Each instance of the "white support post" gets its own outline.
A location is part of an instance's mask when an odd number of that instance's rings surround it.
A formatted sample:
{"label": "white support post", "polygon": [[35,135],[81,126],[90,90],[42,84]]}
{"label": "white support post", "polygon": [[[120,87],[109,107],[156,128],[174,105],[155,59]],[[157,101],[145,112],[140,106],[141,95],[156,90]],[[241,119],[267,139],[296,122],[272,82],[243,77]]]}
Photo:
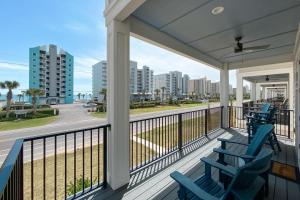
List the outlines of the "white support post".
{"label": "white support post", "polygon": [[108,161],[107,170],[108,168],[107,177],[108,183],[114,190],[128,183],[130,179],[129,168],[129,94],[129,42],[130,30],[129,23],[113,20],[108,24],[107,41],[108,75],[108,121],[111,125],[111,130],[108,135]]}
{"label": "white support post", "polygon": [[289,78],[288,87],[289,87],[288,91],[289,105],[289,109],[294,109],[294,75],[292,70],[289,74]]}
{"label": "white support post", "polygon": [[256,99],[254,100],[261,100],[261,84],[257,83],[256,84]]}
{"label": "white support post", "polygon": [[256,93],[256,83],[252,82],[251,83],[250,87],[251,85],[251,92],[250,97],[251,101],[255,101],[256,99],[256,95],[259,95],[257,94]]}
{"label": "white support post", "polygon": [[242,107],[243,103],[243,78],[239,73],[237,69],[237,79],[236,77],[237,83],[236,96],[236,100],[237,104],[235,104],[239,107]]}
{"label": "white support post", "polygon": [[228,128],[228,122],[229,124],[228,118],[228,114],[229,96],[229,75],[228,64],[226,64],[222,67],[224,68],[220,70],[220,105],[223,106],[223,125],[222,123],[223,128]]}

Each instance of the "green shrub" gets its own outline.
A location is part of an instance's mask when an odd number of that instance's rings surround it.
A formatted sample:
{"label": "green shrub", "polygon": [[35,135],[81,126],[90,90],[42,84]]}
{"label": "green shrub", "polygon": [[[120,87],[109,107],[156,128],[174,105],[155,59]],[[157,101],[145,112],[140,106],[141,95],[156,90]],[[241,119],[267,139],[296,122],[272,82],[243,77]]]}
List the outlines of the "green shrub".
{"label": "green shrub", "polygon": [[7,120],[6,115],[6,111],[1,111],[0,114],[0,121],[10,121],[14,119],[15,119],[15,113],[12,111],[9,112],[9,117]]}
{"label": "green shrub", "polygon": [[77,178],[75,185],[74,182],[70,182],[67,186],[67,195],[69,196],[74,195],[74,194],[83,190],[86,188],[90,187],[92,184],[96,183],[96,179],[93,181],[92,181],[88,178],[83,179],[82,174],[78,180]]}
{"label": "green shrub", "polygon": [[56,115],[60,114],[59,113],[59,109],[53,108],[45,108],[41,109],[37,109],[37,113],[42,114],[44,114],[50,116],[54,116],[54,110],[56,110]]}

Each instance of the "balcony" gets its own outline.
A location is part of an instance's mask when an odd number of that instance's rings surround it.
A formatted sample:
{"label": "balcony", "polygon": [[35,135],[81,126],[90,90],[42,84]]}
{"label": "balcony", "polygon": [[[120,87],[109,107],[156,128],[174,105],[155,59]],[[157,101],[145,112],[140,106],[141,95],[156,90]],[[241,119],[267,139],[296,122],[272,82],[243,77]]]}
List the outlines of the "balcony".
{"label": "balcony", "polygon": [[[247,133],[244,128],[246,121],[242,112],[244,108],[234,107],[229,107],[229,123],[230,129],[222,129],[223,120],[222,115],[224,107],[215,107],[213,108],[143,119],[129,122],[129,159],[130,179],[129,184],[115,191],[107,186],[107,169],[108,161],[107,152],[109,148],[107,139],[111,132],[110,125],[90,128],[17,140],[3,165],[0,176],[9,181],[13,185],[0,185],[6,188],[3,194],[7,197],[30,199],[34,196],[34,199],[75,198],[81,197],[99,199],[142,199],[146,198],[169,199],[176,199],[178,186],[168,175],[175,170],[179,170],[192,178],[199,176],[204,170],[204,166],[199,158],[204,157],[218,158],[212,148],[220,147],[220,143],[216,138],[225,138],[247,143]],[[294,112],[279,111],[276,120],[276,132],[281,142],[282,152],[277,152],[273,157],[273,162],[279,162],[289,166],[296,166],[295,150],[293,141],[294,137],[293,122],[285,123],[286,115],[292,116]],[[275,174],[270,174],[269,198],[280,199],[285,196],[288,200],[300,195],[299,185],[295,182],[282,178]],[[76,180],[93,180],[92,184],[86,182],[83,186],[84,190],[79,188],[70,191],[70,182],[76,182]],[[243,152],[244,148],[234,146],[229,147],[236,152]],[[16,193],[10,193],[10,186],[15,188]],[[218,173],[214,173],[215,178],[218,178]],[[3,176],[8,173],[12,175]]]}

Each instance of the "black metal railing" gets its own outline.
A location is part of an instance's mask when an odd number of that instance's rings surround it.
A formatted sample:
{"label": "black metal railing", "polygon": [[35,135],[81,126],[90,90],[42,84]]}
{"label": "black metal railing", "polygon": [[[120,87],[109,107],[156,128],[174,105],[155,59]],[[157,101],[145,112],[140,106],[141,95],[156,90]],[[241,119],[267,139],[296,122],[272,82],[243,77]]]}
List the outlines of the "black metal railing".
{"label": "black metal railing", "polygon": [[3,200],[10,200],[23,199],[23,140],[19,138],[14,144],[11,150],[5,160],[0,170],[0,199]]}
{"label": "black metal railing", "polygon": [[101,187],[105,188],[107,183],[107,135],[110,125],[105,125],[97,127],[40,136],[28,138],[21,140],[17,140],[4,163],[1,169],[0,192],[1,199],[71,199],[79,197],[97,188]]}
{"label": "black metal railing", "polygon": [[129,140],[130,152],[130,170],[134,171],[139,169],[174,152],[181,151],[183,147],[197,140],[212,131],[221,127],[222,119],[222,107],[217,107],[213,108],[199,110],[175,114],[143,119],[130,122],[130,136]]}
{"label": "black metal railing", "polygon": [[[290,139],[294,139],[295,129],[294,124],[295,121],[294,110],[281,109],[280,108],[275,115],[275,124],[274,122],[275,129],[274,129],[276,134],[282,136],[284,136]],[[249,108],[232,106],[228,106],[229,120],[229,127],[244,129],[248,128],[247,127],[247,121],[246,116],[249,112]]]}

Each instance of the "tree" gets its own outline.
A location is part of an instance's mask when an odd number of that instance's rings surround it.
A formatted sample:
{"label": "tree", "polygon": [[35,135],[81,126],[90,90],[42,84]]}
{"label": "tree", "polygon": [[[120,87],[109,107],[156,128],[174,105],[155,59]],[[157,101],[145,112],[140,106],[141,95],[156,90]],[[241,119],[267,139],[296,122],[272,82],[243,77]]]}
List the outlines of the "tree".
{"label": "tree", "polygon": [[164,101],[164,98],[166,87],[161,87],[162,95],[162,101]]}
{"label": "tree", "polygon": [[18,99],[18,102],[21,102],[21,97],[22,99],[23,94],[19,94],[17,95]]}
{"label": "tree", "polygon": [[31,96],[32,100],[33,112],[33,114],[36,114],[36,110],[37,98],[38,96],[42,96],[44,95],[44,91],[40,89],[33,88],[29,88],[31,89],[28,89],[26,93],[27,93],[27,95]]}
{"label": "tree", "polygon": [[178,99],[179,96],[180,88],[176,88],[175,93],[175,95]]}
{"label": "tree", "polygon": [[100,95],[103,95],[103,109],[105,113],[106,111],[106,105],[107,101],[106,103],[107,99],[107,89],[106,88],[102,88],[101,92],[100,90]]}
{"label": "tree", "polygon": [[146,97],[146,89],[143,89],[142,92],[142,103],[143,105]]}
{"label": "tree", "polygon": [[77,95],[78,99],[79,101],[81,97],[81,93],[78,93]]}
{"label": "tree", "polygon": [[155,96],[156,100],[159,98],[160,90],[159,89],[155,89],[155,93],[156,97]]}
{"label": "tree", "polygon": [[15,89],[21,85],[16,81],[6,81],[4,82],[0,82],[0,88],[3,89],[8,89],[7,96],[7,103],[6,114],[6,118],[9,118],[9,115],[11,104],[12,99],[13,95],[12,90]]}
{"label": "tree", "polygon": [[85,94],[82,94],[83,100],[85,99]]}
{"label": "tree", "polygon": [[24,91],[21,91],[23,99],[23,102],[24,104],[25,100],[26,91],[22,90]]}

